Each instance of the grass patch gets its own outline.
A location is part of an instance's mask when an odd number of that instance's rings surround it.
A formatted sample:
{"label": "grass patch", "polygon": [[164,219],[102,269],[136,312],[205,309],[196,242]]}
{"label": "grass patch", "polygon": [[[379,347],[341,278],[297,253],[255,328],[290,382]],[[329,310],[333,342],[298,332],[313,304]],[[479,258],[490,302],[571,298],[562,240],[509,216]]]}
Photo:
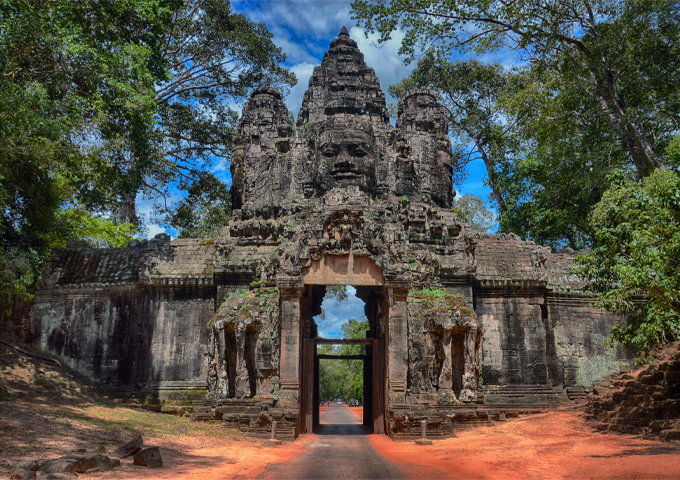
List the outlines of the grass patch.
{"label": "grass patch", "polygon": [[[57,409],[49,408],[45,413],[68,420],[76,424],[96,427],[108,430],[124,431],[132,435],[140,434],[144,436],[170,436],[185,435],[215,437],[227,437],[235,440],[239,436],[238,432],[223,428],[218,423],[190,422],[187,418],[165,414],[115,406],[93,405],[82,407],[72,407],[64,409]],[[182,424],[188,427],[188,434],[175,432],[175,428]]]}

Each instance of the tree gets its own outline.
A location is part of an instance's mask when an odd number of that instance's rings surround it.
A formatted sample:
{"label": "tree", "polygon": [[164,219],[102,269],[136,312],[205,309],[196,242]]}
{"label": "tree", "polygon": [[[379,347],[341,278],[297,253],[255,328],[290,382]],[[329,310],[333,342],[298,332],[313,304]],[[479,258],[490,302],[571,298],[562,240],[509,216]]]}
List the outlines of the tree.
{"label": "tree", "polygon": [[608,126],[603,118],[597,116],[597,106],[574,90],[563,79],[538,66],[517,70],[511,77],[500,101],[500,106],[513,123],[512,133],[523,146],[523,154],[497,169],[497,181],[506,201],[507,208],[500,213],[499,224],[502,231],[511,231],[525,238],[530,238],[540,244],[556,247],[567,246],[578,249],[593,245],[595,241],[594,232],[589,221],[592,210],[608,187],[608,176],[614,168],[627,168],[632,177],[636,175],[630,163],[626,147]]}
{"label": "tree", "polygon": [[169,217],[168,223],[179,230],[178,238],[213,238],[223,235],[223,229],[228,226],[231,215],[231,199],[226,185],[210,173],[201,173],[198,180],[188,187],[188,196],[178,203]]}
{"label": "tree", "polygon": [[[345,400],[363,398],[363,360],[319,360],[319,394],[321,399],[341,398]],[[361,321],[350,319],[342,325],[344,339],[365,339],[369,324],[364,316]],[[318,347],[318,354],[344,355],[365,355],[365,346],[359,345],[344,345],[340,346],[322,345]]]}
{"label": "tree", "polygon": [[[167,67],[166,79],[156,84],[154,99],[158,109],[156,131],[162,145],[160,161],[137,168],[138,179],[128,197],[128,202],[134,202],[138,189],[162,201],[155,204],[163,224],[182,229],[182,224],[174,224],[173,220],[186,220],[186,211],[178,216],[167,200],[171,187],[176,186],[181,190],[191,191],[193,183],[199,184],[192,191],[199,190],[228,203],[222,192],[226,189],[218,184],[216,177],[205,180],[206,172],[211,171],[215,163],[229,165],[232,143],[238,121],[238,113],[229,106],[243,100],[251,89],[263,85],[273,85],[284,90],[297,82],[295,76],[279,64],[285,61],[285,54],[272,42],[272,35],[263,24],[250,21],[245,15],[232,12],[229,0],[186,0],[173,13],[171,25],[162,38],[161,58]],[[201,214],[192,221],[200,223],[200,217],[213,216],[214,208],[203,211],[192,209]],[[207,186],[214,186],[215,190],[208,194]],[[186,201],[180,201],[177,207],[184,208]],[[125,210],[132,213],[134,205]]]}
{"label": "tree", "polygon": [[7,299],[0,308],[6,314],[11,307],[12,299],[20,297],[28,285],[39,277],[39,265],[52,246],[65,244],[68,239],[87,239],[104,244],[117,245],[128,242],[133,226],[111,222],[106,215],[116,203],[125,176],[118,161],[122,135],[129,141],[126,150],[140,156],[153,149],[154,140],[151,134],[155,109],[150,101],[153,83],[164,66],[156,61],[157,44],[155,35],[169,20],[173,1],[129,0],[125,2],[20,0],[0,2],[0,164],[0,247],[2,278],[0,288]]}
{"label": "tree", "polygon": [[[524,58],[562,78],[571,90],[590,100],[596,108],[596,116],[603,119],[627,149],[631,163],[640,177],[665,164],[664,150],[678,126],[677,121],[680,105],[679,79],[680,39],[680,10],[672,0],[583,0],[490,2],[486,0],[425,0],[413,3],[409,0],[355,0],[352,5],[355,18],[365,25],[367,33],[380,32],[379,44],[388,41],[393,31],[400,27],[406,31],[399,52],[413,58],[417,48],[432,49],[445,59],[454,50],[473,50],[478,53],[502,50],[518,51]],[[581,112],[573,111],[569,115],[578,116]]]}
{"label": "tree", "polygon": [[455,198],[455,204],[453,208],[456,213],[465,221],[469,224],[470,229],[481,232],[488,232],[496,225],[496,215],[487,207],[486,203],[481,197],[468,194]]}
{"label": "tree", "polygon": [[[634,178],[641,178],[659,165],[680,166],[680,159],[666,153],[678,125],[678,12],[673,3],[630,0],[622,2],[472,2],[430,1],[407,5],[400,1],[355,2],[357,17],[381,32],[383,40],[399,24],[408,30],[401,49],[413,58],[418,38],[426,40],[427,52],[404,85],[411,83],[437,90],[443,103],[458,106],[458,112],[450,117],[454,139],[459,125],[466,124],[477,138],[466,132],[462,140],[474,145],[470,152],[484,159],[498,212],[499,231],[509,231],[542,244],[583,248],[596,242],[588,216],[608,186],[608,177],[613,169],[622,169]],[[509,72],[498,69],[499,75],[492,75],[493,65],[475,67],[475,61],[449,63],[445,58],[455,49],[479,51],[517,50],[527,62]],[[464,30],[473,25],[479,29],[471,35]]]}
{"label": "tree", "polygon": [[621,171],[611,174],[611,186],[593,212],[593,226],[598,243],[592,255],[577,255],[574,272],[590,280],[589,288],[600,295],[594,305],[619,315],[627,315],[626,319],[611,330],[613,339],[635,348],[642,356],[658,345],[680,338],[680,176],[676,171],[658,169],[640,183],[632,181]]}

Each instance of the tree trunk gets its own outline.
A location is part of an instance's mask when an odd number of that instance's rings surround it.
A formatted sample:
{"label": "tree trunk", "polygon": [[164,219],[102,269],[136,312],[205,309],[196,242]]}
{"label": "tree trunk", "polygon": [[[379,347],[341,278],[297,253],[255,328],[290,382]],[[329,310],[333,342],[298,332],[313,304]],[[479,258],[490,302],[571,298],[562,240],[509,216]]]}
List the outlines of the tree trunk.
{"label": "tree trunk", "polygon": [[121,206],[119,215],[119,219],[121,222],[130,223],[137,225],[139,224],[139,219],[136,212],[136,196],[135,192],[127,192],[124,196],[121,202]]}

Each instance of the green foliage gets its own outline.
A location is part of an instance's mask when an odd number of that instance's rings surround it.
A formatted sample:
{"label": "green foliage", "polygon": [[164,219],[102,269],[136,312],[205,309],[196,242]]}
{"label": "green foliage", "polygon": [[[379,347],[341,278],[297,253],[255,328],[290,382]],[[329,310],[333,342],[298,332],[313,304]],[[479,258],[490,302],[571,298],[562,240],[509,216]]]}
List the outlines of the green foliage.
{"label": "green foliage", "polygon": [[339,303],[344,301],[348,299],[347,286],[343,285],[327,285],[326,288],[326,293],[325,298],[332,299]]}
{"label": "green foliage", "polygon": [[409,198],[405,195],[404,194],[401,198],[400,203],[402,208],[405,208],[409,206],[410,202]]}
{"label": "green foliage", "polygon": [[443,298],[447,295],[446,291],[440,288],[427,288],[424,287],[420,288],[412,288],[411,293],[415,296],[424,298],[428,297],[439,298]]}
{"label": "green foliage", "polygon": [[[157,62],[158,41],[155,35],[169,20],[173,3],[150,0],[130,0],[125,2],[20,0],[0,2],[0,232],[1,263],[18,278],[16,285],[2,286],[11,295],[20,295],[29,280],[37,281],[41,264],[53,246],[65,244],[69,240],[85,239],[98,245],[123,245],[134,231],[132,225],[117,224],[110,219],[128,185],[126,158],[132,155],[153,159],[155,139],[151,133],[154,119],[153,84],[164,67]],[[0,309],[6,312],[10,305],[4,303]]]}
{"label": "green foliage", "polygon": [[615,172],[610,176],[611,188],[604,193],[601,201],[594,210],[592,221],[597,243],[592,255],[578,255],[572,271],[590,280],[589,288],[601,295],[594,305],[620,315],[630,315],[629,319],[621,323],[612,330],[612,339],[634,347],[642,356],[657,345],[680,338],[680,177],[676,171],[658,169],[641,183],[632,181],[621,172]]}
{"label": "green foliage", "polygon": [[135,234],[139,233],[139,227],[130,223],[119,223],[106,218],[96,217],[88,212],[77,209],[69,208],[58,212],[58,217],[62,226],[65,231],[62,235],[57,235],[49,245],[57,245],[66,246],[66,239],[69,237],[76,239],[87,241],[91,246],[100,248],[107,247],[125,247]]}
{"label": "green foliage", "polygon": [[268,299],[273,296],[279,296],[280,292],[278,287],[271,288],[257,288],[253,290],[253,294],[261,299]]}
{"label": "green foliage", "polygon": [[[98,246],[124,245],[139,224],[134,207],[138,192],[159,200],[156,211],[168,225],[178,228],[181,236],[215,237],[232,214],[226,186],[209,173],[213,161],[227,163],[238,114],[226,105],[243,99],[251,87],[262,85],[293,86],[296,78],[280,65],[285,58],[265,26],[232,11],[229,2],[221,0],[128,0],[112,2],[99,0],[0,0],[0,235],[0,251],[5,265],[32,265],[20,278],[38,280],[39,266],[53,246],[84,239]],[[187,189],[190,197],[174,206],[166,202],[171,188]]]}
{"label": "green foliage", "polygon": [[[323,360],[319,360],[319,394],[321,399],[329,399],[340,398],[344,400],[354,399],[363,400],[363,360]],[[370,327],[367,319],[363,317],[361,321],[350,319],[342,325],[344,339],[364,339]],[[320,354],[343,355],[365,355],[365,346],[359,345],[344,345],[340,346],[326,345],[320,345],[316,351]]]}
{"label": "green foliage", "polygon": [[285,59],[285,53],[271,41],[273,36],[264,24],[251,21],[245,15],[234,12],[228,0],[186,0],[173,11],[171,26],[162,35],[164,47],[161,54],[168,73],[165,80],[157,83],[154,96],[158,109],[156,131],[162,145],[163,161],[144,173],[142,189],[147,194],[164,200],[169,196],[171,186],[175,185],[189,192],[189,198],[169,207],[165,201],[156,203],[157,219],[163,224],[180,229],[185,236],[216,236],[230,217],[230,201],[224,185],[208,172],[214,169],[215,163],[229,164],[239,114],[228,106],[243,100],[252,88],[265,85],[275,86],[286,92],[288,87],[296,84],[296,76],[280,65]]}
{"label": "green foliage", "polygon": [[34,268],[37,262],[32,260],[28,253],[12,247],[6,249],[0,248],[0,319],[10,314],[13,306],[16,301],[25,300],[29,300],[33,297],[27,293],[27,288],[33,284],[36,273]]}
{"label": "green foliage", "polygon": [[[354,17],[366,26],[367,33],[379,31],[381,44],[398,28],[405,32],[400,52],[413,59],[422,45],[430,47],[410,77],[389,90],[398,97],[414,86],[434,88],[448,111],[452,136],[475,146],[470,154],[484,159],[493,196],[499,210],[500,231],[510,231],[543,244],[579,248],[594,243],[594,233],[588,222],[590,213],[608,187],[607,178],[612,169],[622,169],[633,178],[643,178],[656,168],[680,166],[680,159],[674,141],[680,109],[680,11],[672,0],[527,1],[509,2],[426,0],[414,3],[408,0],[353,1]],[[447,62],[455,49],[487,53],[511,48],[531,62],[509,73],[498,66],[469,62]]]}
{"label": "green foliage", "polygon": [[511,77],[500,102],[501,107],[513,121],[514,127],[509,133],[518,138],[517,142],[523,146],[522,155],[500,166],[497,170],[497,184],[505,200],[506,209],[501,212],[499,220],[501,231],[512,231],[524,238],[530,238],[541,244],[557,247],[566,245],[578,249],[593,244],[594,234],[589,222],[590,213],[608,186],[608,175],[613,168],[624,168],[635,175],[625,143],[609,127],[594,99],[585,97],[567,81],[563,75],[557,75],[535,66],[530,69],[517,72]]}
{"label": "green foliage", "polygon": [[421,308],[421,318],[425,318],[428,315],[438,312],[446,312],[452,316],[454,310],[460,311],[462,315],[477,318],[475,312],[469,308],[463,296],[459,294],[449,294],[444,290],[440,288],[428,288],[422,287],[420,288],[413,288],[409,291],[414,297],[422,299]]}
{"label": "green foliage", "polygon": [[483,232],[488,232],[494,227],[496,219],[496,214],[487,207],[486,203],[481,197],[467,194],[455,198],[455,202],[454,211],[460,215],[469,225],[472,230]]}
{"label": "green foliage", "polygon": [[249,295],[250,291],[246,289],[238,289],[228,294],[227,299],[237,296],[240,297],[244,297]]}
{"label": "green foliage", "polygon": [[231,218],[231,199],[226,185],[209,172],[202,172],[199,176],[198,180],[188,187],[188,196],[179,202],[172,213],[166,217],[167,223],[179,231],[178,238],[214,238],[220,236],[223,228],[227,226]]}

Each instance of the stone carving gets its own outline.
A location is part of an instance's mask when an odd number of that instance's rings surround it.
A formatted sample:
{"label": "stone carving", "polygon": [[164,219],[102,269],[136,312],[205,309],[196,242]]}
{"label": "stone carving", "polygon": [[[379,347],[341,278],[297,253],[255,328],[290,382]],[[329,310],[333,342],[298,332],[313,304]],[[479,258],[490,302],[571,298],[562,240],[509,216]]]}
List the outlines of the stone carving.
{"label": "stone carving", "polygon": [[356,43],[341,31],[339,37],[333,41],[320,66],[315,68],[294,128],[279,92],[269,87],[254,90],[244,108],[235,143],[231,168],[233,181],[231,192],[235,209],[250,206],[262,217],[277,216],[285,204],[292,204],[304,199],[320,198],[337,188],[357,187],[362,194],[372,199],[387,200],[405,195],[412,201],[450,208],[453,199],[451,149],[446,118],[433,93],[426,90],[419,90],[408,95],[401,104],[396,129],[389,123],[384,96],[374,70],[366,65]]}
{"label": "stone carving", "polygon": [[278,383],[278,361],[280,354],[279,294],[277,288],[261,288],[250,292],[243,290],[231,293],[209,322],[211,335],[209,356],[207,393],[209,398],[219,399],[232,398],[248,398],[265,394],[272,394]]}
{"label": "stone carving", "polygon": [[463,297],[456,295],[447,295],[443,289],[423,289],[412,291],[409,303],[409,365],[408,388],[412,402],[424,402],[428,401],[444,404],[474,401],[481,390],[480,368],[483,333],[482,325]]}
{"label": "stone carving", "polygon": [[355,253],[364,252],[362,237],[362,223],[361,212],[351,211],[341,211],[331,214],[324,223],[324,229],[323,238],[328,240],[326,244],[326,253],[345,254],[354,249]]}

